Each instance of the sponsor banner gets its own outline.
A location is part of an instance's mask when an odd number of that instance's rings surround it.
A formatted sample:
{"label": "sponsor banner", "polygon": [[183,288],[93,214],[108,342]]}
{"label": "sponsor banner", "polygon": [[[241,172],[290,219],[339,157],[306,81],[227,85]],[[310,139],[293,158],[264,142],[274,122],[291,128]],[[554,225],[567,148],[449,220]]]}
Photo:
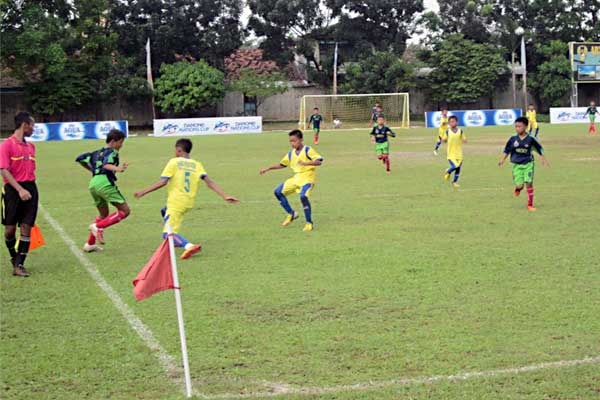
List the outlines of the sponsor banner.
{"label": "sponsor banner", "polygon": [[221,118],[199,118],[177,119],[164,119],[154,120],[154,136],[184,136],[207,135],[230,134],[262,133],[262,117],[223,117]]}
{"label": "sponsor banner", "polygon": [[128,121],[96,121],[94,122],[75,122],[53,123],[35,123],[33,135],[29,139],[33,141],[50,141],[71,140],[94,139],[105,139],[108,132],[112,129],[119,129],[128,135]]}
{"label": "sponsor banner", "polygon": [[550,122],[553,124],[584,123],[590,123],[589,116],[586,115],[587,107],[560,107],[558,108],[550,108]]}
{"label": "sponsor banner", "polygon": [[[455,115],[458,119],[458,125],[461,126],[472,127],[485,126],[508,125],[512,125],[516,119],[522,115],[522,109],[497,109],[495,110],[460,110],[448,111],[448,116]],[[426,128],[436,128],[440,126],[441,112],[437,111],[435,112],[425,112]]]}

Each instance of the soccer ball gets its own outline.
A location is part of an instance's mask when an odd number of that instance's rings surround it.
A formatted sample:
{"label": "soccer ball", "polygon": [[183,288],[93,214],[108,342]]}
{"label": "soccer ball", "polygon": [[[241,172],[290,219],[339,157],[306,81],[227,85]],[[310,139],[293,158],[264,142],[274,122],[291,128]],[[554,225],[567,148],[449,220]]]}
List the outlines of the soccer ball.
{"label": "soccer ball", "polygon": [[342,121],[338,119],[335,119],[333,122],[333,126],[336,130],[337,129],[341,128],[342,124]]}

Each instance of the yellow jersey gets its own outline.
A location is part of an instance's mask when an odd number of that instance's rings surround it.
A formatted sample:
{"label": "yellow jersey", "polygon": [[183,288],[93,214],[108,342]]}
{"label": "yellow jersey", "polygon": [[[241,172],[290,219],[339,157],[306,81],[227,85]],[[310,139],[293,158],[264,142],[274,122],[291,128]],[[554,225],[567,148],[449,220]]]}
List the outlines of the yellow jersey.
{"label": "yellow jersey", "polygon": [[455,131],[449,129],[444,132],[443,139],[447,141],[447,158],[450,160],[463,160],[463,153],[462,146],[464,141],[466,140],[466,136],[462,129],[459,128]]}
{"label": "yellow jersey", "polygon": [[319,154],[312,148],[308,146],[304,146],[301,150],[297,151],[294,148],[281,159],[280,164],[286,167],[290,167],[298,178],[299,177],[308,182],[314,182],[316,178],[316,166],[304,166],[299,164],[298,161],[308,162],[318,160],[323,160],[322,156]]}
{"label": "yellow jersey", "polygon": [[448,128],[448,117],[441,116],[440,120],[440,124],[439,129],[440,137]]}
{"label": "yellow jersey", "polygon": [[161,179],[168,179],[167,190],[168,194],[167,203],[167,208],[175,210],[184,211],[193,207],[199,184],[200,179],[203,179],[207,175],[205,170],[201,163],[192,159],[181,157],[171,158],[167,164],[161,174]]}
{"label": "yellow jersey", "polygon": [[527,111],[526,113],[526,117],[528,118],[530,124],[538,122],[537,121],[537,115],[535,110],[531,111]]}

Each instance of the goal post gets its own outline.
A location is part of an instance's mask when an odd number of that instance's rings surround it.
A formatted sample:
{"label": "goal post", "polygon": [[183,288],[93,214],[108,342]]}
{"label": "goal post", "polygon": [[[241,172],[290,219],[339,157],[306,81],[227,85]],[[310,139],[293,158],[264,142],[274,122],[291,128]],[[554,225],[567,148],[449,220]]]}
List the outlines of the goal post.
{"label": "goal post", "polygon": [[379,103],[385,116],[387,126],[398,128],[409,128],[409,93],[382,93],[380,94],[314,95],[306,95],[301,98],[300,107],[299,127],[304,130],[308,129],[310,117],[315,107],[319,108],[319,112],[323,117],[322,128],[329,129],[333,128],[333,120],[340,120],[342,129],[365,128],[372,119],[372,108]]}

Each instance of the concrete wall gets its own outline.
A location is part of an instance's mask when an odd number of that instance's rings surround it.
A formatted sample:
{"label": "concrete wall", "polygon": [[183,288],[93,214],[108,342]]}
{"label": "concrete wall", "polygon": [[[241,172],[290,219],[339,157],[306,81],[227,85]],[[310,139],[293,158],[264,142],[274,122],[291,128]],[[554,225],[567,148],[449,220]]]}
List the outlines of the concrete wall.
{"label": "concrete wall", "polygon": [[[305,95],[314,95],[329,94],[329,91],[313,86],[302,86],[300,87],[290,86],[287,92],[264,99],[258,109],[258,115],[263,117],[264,121],[296,121],[299,117],[299,108],[301,98]],[[240,92],[231,92],[227,93],[219,109],[222,116],[239,116],[244,114],[244,95]]]}
{"label": "concrete wall", "polygon": [[[89,106],[80,108],[75,111],[52,117],[51,121],[128,120],[130,126],[151,126],[153,119],[151,100],[136,101],[130,102],[121,100],[110,103],[99,104],[96,108]],[[260,106],[257,114],[263,117],[265,121],[296,121],[299,116],[299,107],[302,96],[329,94],[329,90],[312,86],[290,87],[286,93],[267,98]],[[23,92],[0,92],[0,128],[4,131],[13,129],[13,118],[16,112],[28,109]],[[236,92],[226,93],[224,100],[217,108],[196,113],[191,116],[211,116],[215,114],[223,116],[239,116],[244,114],[244,97],[242,93]],[[468,109],[513,108],[513,99],[511,87],[502,90],[498,90],[491,98],[483,97],[474,103],[459,105],[449,105],[453,108]],[[410,109],[412,115],[421,115],[425,112],[439,109],[443,105],[428,100],[426,91],[415,89],[410,92]],[[588,104],[590,100],[600,100],[600,85],[594,84],[581,84],[579,91],[579,102],[581,106]],[[524,103],[521,90],[517,91],[517,108],[522,108]],[[565,100],[565,106],[569,105],[568,96]],[[161,117],[178,117],[165,115]],[[528,101],[532,101],[531,95]]]}
{"label": "concrete wall", "polygon": [[[131,101],[117,100],[110,103],[100,103],[96,107],[92,106],[81,107],[76,110],[66,112],[60,115],[56,115],[46,121],[39,122],[78,121],[113,120],[128,120],[130,126],[151,126],[153,122],[153,116],[151,100]],[[26,111],[30,109],[25,100],[25,94],[22,92],[0,92],[0,129],[4,131],[13,129],[13,117],[19,111]]]}

